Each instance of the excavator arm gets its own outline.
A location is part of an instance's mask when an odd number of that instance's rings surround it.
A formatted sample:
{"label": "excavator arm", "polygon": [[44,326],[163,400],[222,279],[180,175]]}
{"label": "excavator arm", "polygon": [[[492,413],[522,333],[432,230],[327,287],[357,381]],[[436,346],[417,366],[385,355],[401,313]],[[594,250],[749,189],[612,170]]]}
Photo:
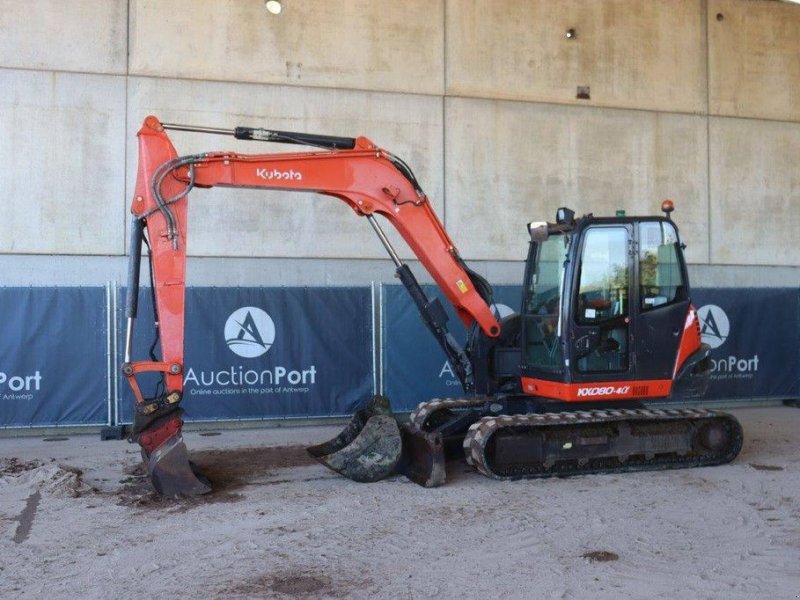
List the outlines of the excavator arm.
{"label": "excavator arm", "polygon": [[[425,323],[447,355],[467,394],[474,386],[470,358],[447,330],[447,316],[438,299],[429,300],[408,266],[401,261],[374,215],[380,214],[392,224],[424,266],[466,326],[477,326],[490,339],[500,335],[500,325],[491,310],[491,288],[480,276],[468,269],[407,164],[364,137],[346,138],[240,127],[226,130],[163,124],[149,115],[139,132],[139,165],[132,207],[128,293],[126,307],[128,330],[123,370],[136,397],[136,416],[132,436],[141,444],[155,487],[165,495],[203,493],[209,489],[206,482],[189,471],[188,456],[181,437],[180,403],[183,390],[185,289],[188,195],[192,189],[218,186],[293,191],[311,191],[343,200],[359,216],[366,217],[397,267],[397,275],[417,305]],[[165,130],[172,129],[231,135],[238,138],[322,147],[321,151],[249,155],[225,151],[179,156]],[[133,325],[136,317],[142,243],[148,244],[157,332],[160,338],[161,359],[152,354],[150,361],[132,361]],[[163,376],[164,392],[147,398],[138,386],[137,374],[156,371]]]}

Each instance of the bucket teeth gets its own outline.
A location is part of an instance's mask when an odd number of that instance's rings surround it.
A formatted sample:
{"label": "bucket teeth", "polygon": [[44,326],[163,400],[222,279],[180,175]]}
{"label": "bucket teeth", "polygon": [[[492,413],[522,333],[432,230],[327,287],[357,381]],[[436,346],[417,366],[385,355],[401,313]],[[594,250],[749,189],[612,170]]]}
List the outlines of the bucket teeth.
{"label": "bucket teeth", "polygon": [[157,492],[165,497],[195,496],[205,494],[211,491],[211,484],[195,465],[189,461],[187,449],[181,434],[177,433],[169,438],[148,456],[144,456],[152,483]]}

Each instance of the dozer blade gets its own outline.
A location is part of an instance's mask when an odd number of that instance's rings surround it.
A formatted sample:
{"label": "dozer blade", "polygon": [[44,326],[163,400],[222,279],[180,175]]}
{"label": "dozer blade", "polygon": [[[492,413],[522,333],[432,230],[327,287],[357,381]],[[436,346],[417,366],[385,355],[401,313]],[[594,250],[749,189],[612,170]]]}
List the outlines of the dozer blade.
{"label": "dozer blade", "polygon": [[396,471],[405,476],[415,483],[424,487],[437,487],[444,484],[446,478],[445,453],[441,434],[427,433],[409,426],[403,426],[401,430],[402,440],[402,455]]}
{"label": "dozer blade", "polygon": [[416,483],[428,487],[439,485],[444,482],[444,454],[440,436],[417,431],[404,426],[400,427],[393,415],[388,399],[376,395],[364,409],[357,411],[345,429],[335,438],[327,442],[307,449],[311,456],[327,467],[357,482],[374,482],[395,474],[403,474]]}
{"label": "dozer blade", "polygon": [[143,452],[153,486],[159,494],[169,497],[202,495],[211,491],[211,484],[189,460],[187,449],[181,434],[177,433],[169,438],[147,457]]}

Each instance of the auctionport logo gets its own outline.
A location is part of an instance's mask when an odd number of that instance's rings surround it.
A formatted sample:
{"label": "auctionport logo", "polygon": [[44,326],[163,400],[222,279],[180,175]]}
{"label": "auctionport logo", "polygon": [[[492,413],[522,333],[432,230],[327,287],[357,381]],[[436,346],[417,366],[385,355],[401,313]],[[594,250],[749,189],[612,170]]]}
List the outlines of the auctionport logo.
{"label": "auctionport logo", "polygon": [[[225,396],[242,395],[255,396],[273,394],[304,394],[311,391],[316,382],[317,370],[314,364],[303,367],[276,365],[253,368],[240,364],[235,364],[218,370],[204,370],[196,371],[192,368],[187,369],[184,379],[184,384],[191,396]],[[275,324],[271,317],[261,308],[246,306],[235,310],[227,319],[224,329],[225,341],[230,350],[242,358],[254,358],[264,355],[274,344],[276,336]]]}
{"label": "auctionport logo", "polygon": [[230,350],[239,356],[247,358],[253,358],[258,357],[266,353],[274,343],[276,334],[275,325],[271,317],[262,309],[255,307],[242,307],[233,312],[228,318],[225,324],[224,331],[226,343]]}
{"label": "auctionport logo", "polygon": [[[727,341],[731,328],[729,318],[723,309],[717,305],[709,304],[699,308],[697,312],[700,320],[702,341],[715,349],[719,348]],[[749,357],[730,355],[726,357],[712,358],[712,379],[737,379],[752,378],[758,371],[759,355],[755,354]]]}
{"label": "auctionport logo", "polygon": [[730,332],[730,322],[725,312],[721,307],[711,304],[702,306],[697,312],[701,323],[701,336],[703,342],[709,344],[712,349],[717,348],[723,345],[727,339]]}

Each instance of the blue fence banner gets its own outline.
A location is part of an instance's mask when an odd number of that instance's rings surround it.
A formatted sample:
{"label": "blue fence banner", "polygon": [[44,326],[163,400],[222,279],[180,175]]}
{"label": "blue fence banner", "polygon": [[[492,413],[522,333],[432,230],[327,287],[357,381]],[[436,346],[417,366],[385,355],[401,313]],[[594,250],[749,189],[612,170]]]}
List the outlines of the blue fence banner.
{"label": "blue fence banner", "polygon": [[768,398],[777,399],[796,398],[799,392],[800,362],[800,297],[797,289],[783,288],[730,288],[704,289],[693,289],[693,300],[700,318],[703,341],[712,346],[712,376],[706,399]]}
{"label": "blue fence banner", "polygon": [[[415,305],[411,301],[404,287],[396,285],[384,285],[382,289],[383,355],[383,390],[397,412],[411,410],[420,402],[435,398],[458,397],[463,396],[463,390],[443,351],[425,326]],[[522,286],[494,286],[495,313],[502,317],[521,310]],[[458,342],[463,344],[467,336],[467,331],[450,304],[433,285],[424,285],[423,289],[429,298],[439,297],[449,316],[448,327]]]}
{"label": "blue fence banner", "polygon": [[[187,288],[183,409],[187,420],[276,418],[350,415],[373,394],[372,300],[370,288],[196,288]],[[134,341],[133,360],[147,360],[153,338],[151,290],[142,290]],[[131,422],[133,413],[133,396],[126,381],[120,378],[119,422]],[[159,378],[151,375],[139,379],[144,395],[156,395]],[[120,332],[120,349],[124,333]]]}
{"label": "blue fence banner", "polygon": [[[713,369],[707,395],[701,400],[758,399],[776,399],[797,398],[800,391],[800,297],[796,289],[752,288],[693,289],[693,301],[699,312],[704,341],[712,346]],[[383,310],[383,389],[396,410],[412,410],[419,402],[435,398],[456,397],[464,393],[443,352],[425,327],[415,306],[401,286],[391,285],[382,287]],[[521,303],[521,288],[517,286],[496,286],[495,298],[504,317],[510,308],[518,312]],[[448,325],[459,342],[466,340],[466,331],[446,301],[442,299],[450,317]],[[423,286],[430,297],[437,294],[435,286]]]}
{"label": "blue fence banner", "polygon": [[0,427],[14,427],[68,425],[100,425],[108,422],[108,336],[105,288],[60,288],[0,288],[0,314],[3,320],[3,327],[0,333]]}
{"label": "blue fence banner", "polygon": [[[188,288],[187,299],[185,393],[183,405],[188,420],[345,416],[353,413],[374,392],[373,316],[370,288]],[[110,411],[109,377],[118,377],[117,423],[131,422],[134,398],[119,371],[124,345],[124,314],[117,314],[118,331],[109,334],[105,288],[49,288],[0,288],[0,310],[5,324],[0,334],[0,427],[38,427],[58,425],[99,425],[107,423]],[[772,400],[800,397],[800,292],[790,288],[702,288],[693,290],[704,340],[712,346],[713,370],[707,400],[757,399]],[[382,285],[382,388],[398,411],[413,409],[421,400],[462,395],[461,387],[441,349],[423,324],[417,310],[401,286]],[[149,288],[142,290],[134,346],[134,360],[147,360],[154,333]],[[495,299],[500,317],[519,309],[521,301],[520,286],[496,286]],[[465,341],[467,331],[444,300],[455,339]],[[138,378],[146,395],[156,394],[159,377],[147,373]],[[108,358],[109,335],[116,335],[119,356]],[[439,294],[434,286],[424,286],[430,296]]]}

